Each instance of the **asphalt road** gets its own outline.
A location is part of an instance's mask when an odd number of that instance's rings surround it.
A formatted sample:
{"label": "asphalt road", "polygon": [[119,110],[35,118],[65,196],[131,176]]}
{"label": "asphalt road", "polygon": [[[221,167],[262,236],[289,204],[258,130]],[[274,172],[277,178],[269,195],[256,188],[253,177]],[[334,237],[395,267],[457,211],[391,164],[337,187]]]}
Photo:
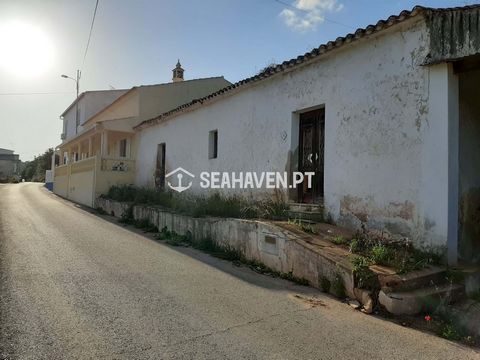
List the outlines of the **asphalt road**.
{"label": "asphalt road", "polygon": [[[51,194],[38,184],[0,185],[0,358],[15,359],[311,359],[480,359],[479,353],[451,342],[374,317],[365,315],[338,301],[314,290],[262,275],[188,248],[172,248],[133,231],[99,217]],[[315,298],[314,303],[305,299]]]}

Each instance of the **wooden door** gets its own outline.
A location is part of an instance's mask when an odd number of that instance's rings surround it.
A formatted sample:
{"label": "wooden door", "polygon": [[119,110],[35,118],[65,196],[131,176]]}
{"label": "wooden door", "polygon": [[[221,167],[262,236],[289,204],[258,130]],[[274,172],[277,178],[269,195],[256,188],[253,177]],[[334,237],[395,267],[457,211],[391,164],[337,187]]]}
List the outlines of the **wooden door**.
{"label": "wooden door", "polygon": [[299,144],[299,171],[304,173],[307,172],[314,172],[312,183],[312,187],[308,188],[307,180],[298,187],[298,201],[302,203],[316,203],[320,201],[324,194],[324,159],[325,137],[325,112],[323,108],[319,110],[311,111],[300,115]]}
{"label": "wooden door", "polygon": [[165,164],[166,148],[165,143],[161,143],[163,144],[158,144],[157,149],[156,167],[155,174],[155,187],[162,189],[166,188],[165,187],[165,179],[166,169]]}

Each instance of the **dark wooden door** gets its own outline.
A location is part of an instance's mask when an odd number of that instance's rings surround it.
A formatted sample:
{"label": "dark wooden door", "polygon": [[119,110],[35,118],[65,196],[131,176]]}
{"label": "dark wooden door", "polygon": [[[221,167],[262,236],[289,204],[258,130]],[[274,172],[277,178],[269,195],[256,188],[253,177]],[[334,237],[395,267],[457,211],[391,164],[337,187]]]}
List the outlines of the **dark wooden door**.
{"label": "dark wooden door", "polygon": [[298,187],[298,201],[304,203],[318,203],[324,194],[324,165],[325,131],[325,113],[324,109],[320,109],[302,114],[300,116],[299,143],[299,171],[304,173],[307,172],[314,172],[312,187],[308,189],[308,184],[306,180]]}
{"label": "dark wooden door", "polygon": [[161,143],[163,144],[158,144],[157,149],[156,167],[155,174],[155,186],[158,188],[164,189],[165,187],[165,177],[166,171],[165,162],[166,148],[165,143]]}

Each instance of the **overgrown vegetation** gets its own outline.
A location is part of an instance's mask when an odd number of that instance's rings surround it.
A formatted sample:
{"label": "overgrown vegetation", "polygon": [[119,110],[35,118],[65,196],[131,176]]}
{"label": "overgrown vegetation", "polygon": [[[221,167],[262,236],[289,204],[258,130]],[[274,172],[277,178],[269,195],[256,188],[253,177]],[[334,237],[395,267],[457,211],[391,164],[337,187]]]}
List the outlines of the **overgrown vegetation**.
{"label": "overgrown vegetation", "polygon": [[298,219],[288,219],[288,223],[292,225],[294,225],[301,229],[303,231],[310,234],[317,234],[317,232],[312,224],[306,221]]}
{"label": "overgrown vegetation", "polygon": [[361,256],[356,256],[352,258],[353,272],[354,279],[355,283],[358,288],[370,290],[374,291],[379,290],[380,286],[377,277],[370,268],[370,265],[372,265],[372,261],[368,258]]}
{"label": "overgrown vegetation", "polygon": [[107,193],[106,197],[113,200],[123,202],[129,202],[135,204],[158,206],[180,213],[196,217],[201,217],[206,216],[240,218],[249,219],[255,218],[274,219],[285,218],[288,208],[288,204],[278,194],[269,199],[253,202],[248,201],[242,197],[236,196],[223,196],[218,193],[205,196],[180,194],[163,190],[137,187],[128,185],[122,185],[120,186],[112,186]]}
{"label": "overgrown vegetation", "polygon": [[23,168],[21,172],[21,177],[27,181],[45,182],[45,171],[51,169],[51,164],[53,152],[53,148],[50,148],[44,152],[44,153],[34,157],[33,161],[28,161],[23,164]]}
{"label": "overgrown vegetation", "polygon": [[[353,260],[353,264],[357,269],[359,274],[365,275],[363,269],[371,265],[381,265],[394,268],[399,273],[405,273],[423,268],[429,265],[438,265],[442,263],[442,257],[434,252],[429,252],[416,249],[407,241],[392,241],[382,236],[382,234],[374,236],[363,228],[357,232],[352,239],[347,239],[342,236],[335,236],[330,241],[337,245],[347,247],[351,253],[357,255]],[[303,231],[309,232],[307,229]]]}
{"label": "overgrown vegetation", "polygon": [[335,236],[332,240],[333,243],[337,245],[345,245],[349,243],[347,239],[346,239],[342,236]]}

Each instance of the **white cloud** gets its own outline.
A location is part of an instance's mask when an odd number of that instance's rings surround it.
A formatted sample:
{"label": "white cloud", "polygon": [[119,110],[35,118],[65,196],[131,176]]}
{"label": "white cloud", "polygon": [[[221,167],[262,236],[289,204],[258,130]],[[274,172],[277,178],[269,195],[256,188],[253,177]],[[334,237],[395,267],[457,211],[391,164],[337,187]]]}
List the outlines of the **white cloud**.
{"label": "white cloud", "polygon": [[295,30],[303,32],[316,29],[317,26],[325,21],[324,14],[327,12],[336,12],[342,10],[344,6],[336,0],[295,0],[292,6],[299,10],[287,9],[281,10],[280,16],[284,21],[287,26]]}

